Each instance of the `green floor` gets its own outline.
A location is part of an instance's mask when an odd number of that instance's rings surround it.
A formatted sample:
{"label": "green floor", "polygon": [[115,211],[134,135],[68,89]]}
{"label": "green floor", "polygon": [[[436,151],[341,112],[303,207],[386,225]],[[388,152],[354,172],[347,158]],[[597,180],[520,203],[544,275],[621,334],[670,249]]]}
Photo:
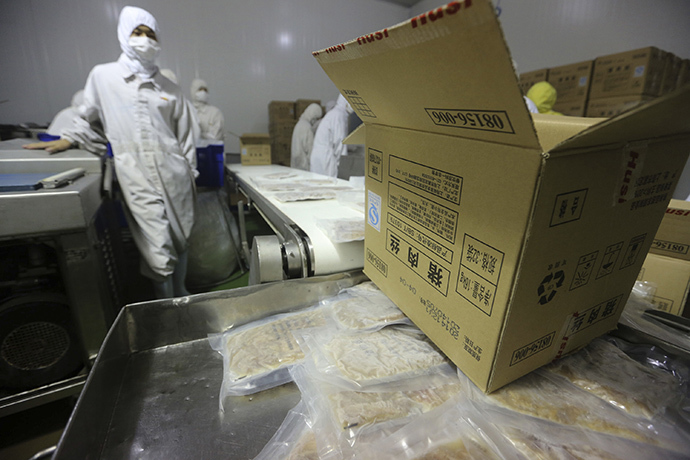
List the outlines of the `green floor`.
{"label": "green floor", "polygon": [[[247,236],[247,241],[250,247],[254,236],[267,235],[273,235],[274,233],[270,226],[264,220],[259,213],[253,210],[245,211],[245,225]],[[229,280],[217,286],[207,289],[212,292],[248,286],[249,276],[249,266],[239,269],[231,275]],[[232,212],[239,223],[236,207]]]}

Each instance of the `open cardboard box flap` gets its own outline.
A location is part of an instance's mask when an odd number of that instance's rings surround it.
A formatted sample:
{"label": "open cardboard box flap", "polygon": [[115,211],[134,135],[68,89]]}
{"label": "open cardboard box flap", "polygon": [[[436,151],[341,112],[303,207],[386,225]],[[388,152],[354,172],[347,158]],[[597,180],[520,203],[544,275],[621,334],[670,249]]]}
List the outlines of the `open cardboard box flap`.
{"label": "open cardboard box flap", "polygon": [[[690,131],[690,88],[685,88],[609,120],[569,117],[550,117],[530,116],[519,88],[509,51],[491,2],[484,0],[466,0],[452,3],[395,26],[342,44],[313,53],[324,70],[348,100],[364,124],[375,124],[479,140],[528,148],[516,152],[548,152],[552,155],[602,144],[625,143]],[[363,143],[361,129],[345,143]]]}
{"label": "open cardboard box flap", "polygon": [[[453,2],[429,14],[425,20],[412,20],[341,45],[313,53],[324,70],[348,100],[363,122],[481,140],[541,150],[531,118],[517,84],[517,78],[510,55],[491,4],[487,1],[467,0],[463,2]],[[480,66],[463,64],[481,62]],[[418,33],[410,33],[410,28],[417,29]]]}

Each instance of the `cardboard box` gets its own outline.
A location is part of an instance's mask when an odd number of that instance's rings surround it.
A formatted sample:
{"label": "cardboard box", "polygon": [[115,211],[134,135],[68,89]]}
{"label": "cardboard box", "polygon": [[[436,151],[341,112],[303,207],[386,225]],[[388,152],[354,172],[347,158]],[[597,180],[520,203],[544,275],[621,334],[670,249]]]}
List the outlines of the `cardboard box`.
{"label": "cardboard box", "polygon": [[[455,2],[392,27],[312,54],[364,122],[366,153],[367,216],[364,271],[481,390],[492,391],[615,328],[690,151],[690,90],[663,97],[612,121],[528,114],[493,6],[489,0]],[[648,195],[647,191],[657,187],[665,191]]]}
{"label": "cardboard box", "polygon": [[637,95],[657,96],[661,95],[664,73],[666,65],[666,52],[654,47],[648,47],[641,49],[599,57],[595,61],[589,98],[594,99],[607,97]]}
{"label": "cardboard box", "polygon": [[518,85],[521,90],[523,94],[527,95],[526,94],[529,90],[535,83],[543,81],[547,81],[549,69],[541,69],[537,70],[520,74],[519,79]]}
{"label": "cardboard box", "polygon": [[679,67],[679,73],[676,85],[676,88],[680,88],[685,85],[690,84],[690,59],[683,59]]}
{"label": "cardboard box", "polygon": [[[588,96],[592,71],[594,62],[590,60],[578,63],[562,66],[550,68],[547,81],[557,90],[557,104],[569,101],[581,102],[583,110]],[[584,116],[584,111],[583,113],[577,116]],[[559,111],[561,110],[553,109]]]}
{"label": "cardboard box", "polygon": [[587,104],[586,115],[589,117],[613,117],[633,108],[637,107],[655,98],[651,96],[637,95],[632,95],[630,96],[624,96],[590,99]]}
{"label": "cardboard box", "polygon": [[672,199],[669,204],[650,249],[651,253],[667,256],[690,261],[690,202],[674,199]]}
{"label": "cardboard box", "polygon": [[584,117],[586,113],[586,109],[587,105],[586,100],[578,101],[562,101],[559,99],[554,105],[552,109],[557,112],[561,113],[564,115],[579,117]]}
{"label": "cardboard box", "polygon": [[297,99],[295,103],[295,119],[299,119],[302,114],[307,107],[313,103],[321,105],[321,101],[317,99]]}
{"label": "cardboard box", "polygon": [[292,136],[297,120],[281,120],[269,124],[269,132],[272,138],[279,138],[286,139],[291,141]]}
{"label": "cardboard box", "polygon": [[295,101],[271,101],[268,106],[269,114],[269,123],[273,123],[282,120],[292,120],[296,118],[295,113]]}
{"label": "cardboard box", "polygon": [[680,316],[684,314],[690,290],[690,261],[677,259],[654,254],[648,254],[639,275],[638,280],[650,283],[655,287],[651,302],[658,309]]}
{"label": "cardboard box", "polygon": [[671,53],[666,53],[666,62],[664,70],[664,75],[662,80],[661,95],[666,94],[676,89],[681,67],[683,60]]}
{"label": "cardboard box", "polygon": [[272,157],[271,152],[271,144],[270,135],[263,133],[245,133],[240,138],[241,165],[266,165],[271,164]]}
{"label": "cardboard box", "polygon": [[273,164],[278,164],[286,166],[290,166],[291,154],[291,144],[290,140],[284,139],[272,139],[271,145],[273,156],[272,160]]}

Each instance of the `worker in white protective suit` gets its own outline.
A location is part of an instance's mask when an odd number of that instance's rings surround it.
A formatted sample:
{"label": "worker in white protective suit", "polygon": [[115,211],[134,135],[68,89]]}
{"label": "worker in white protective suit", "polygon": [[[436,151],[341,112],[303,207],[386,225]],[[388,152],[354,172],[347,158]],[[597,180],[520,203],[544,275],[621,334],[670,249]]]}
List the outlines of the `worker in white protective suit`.
{"label": "worker in white protective suit", "polygon": [[309,171],[310,167],[310,156],[314,141],[314,125],[322,116],[322,107],[318,104],[312,102],[304,111],[301,115],[293,131],[291,143],[291,161],[290,166],[293,168]]}
{"label": "worker in white protective suit", "polygon": [[[192,114],[193,122],[192,124],[193,128],[194,139],[198,142],[201,137],[200,123],[197,117],[196,112],[191,102],[185,96],[185,101],[188,105],[190,109],[190,113]],[[179,86],[179,82],[177,76],[171,69],[163,68],[159,70],[160,74],[167,78],[171,81]]]}
{"label": "worker in white protective suit", "polygon": [[73,95],[71,101],[71,105],[57,113],[46,131],[49,134],[55,136],[60,136],[60,133],[63,129],[72,127],[75,118],[79,116],[79,107],[82,105],[84,97],[84,92],[82,88]]}
{"label": "worker in white protective suit", "polygon": [[[114,158],[116,176],[123,196],[128,223],[142,258],[142,273],[153,280],[156,296],[164,298],[189,294],[185,287],[187,241],[193,227],[196,192],[194,180],[197,175],[195,146],[190,109],[179,87],[161,75],[155,62],[160,49],[158,44],[159,30],[155,17],[143,9],[127,6],[121,10],[117,33],[122,53],[117,61],[95,66],[87,78],[81,115],[74,126],[61,132],[62,140],[43,143],[29,144],[26,148],[43,148],[50,152],[57,152],[77,145],[92,151],[102,151],[104,142],[110,142]],[[105,132],[99,132],[93,128],[99,120]]]}
{"label": "worker in white protective suit", "polygon": [[322,119],[315,134],[313,146],[310,157],[310,171],[326,175],[333,177],[337,177],[338,169],[340,158],[347,150],[347,146],[342,143],[343,139],[347,136],[349,115],[354,111],[344,96],[339,95],[335,105]]}
{"label": "worker in white protective suit", "polygon": [[208,86],[205,81],[197,78],[192,81],[191,88],[191,97],[200,125],[202,141],[216,141],[220,143],[224,143],[224,130],[225,122],[223,114],[219,108],[208,104]]}

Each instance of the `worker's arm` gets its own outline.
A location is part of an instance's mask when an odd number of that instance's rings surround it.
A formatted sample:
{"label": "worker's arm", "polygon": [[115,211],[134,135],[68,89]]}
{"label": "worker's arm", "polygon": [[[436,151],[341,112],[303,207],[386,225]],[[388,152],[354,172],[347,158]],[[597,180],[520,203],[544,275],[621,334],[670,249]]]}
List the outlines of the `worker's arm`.
{"label": "worker's arm", "polygon": [[61,139],[53,141],[33,143],[24,145],[23,146],[24,149],[44,149],[51,154],[60,152],[68,149],[72,146],[72,142],[67,139]]}

